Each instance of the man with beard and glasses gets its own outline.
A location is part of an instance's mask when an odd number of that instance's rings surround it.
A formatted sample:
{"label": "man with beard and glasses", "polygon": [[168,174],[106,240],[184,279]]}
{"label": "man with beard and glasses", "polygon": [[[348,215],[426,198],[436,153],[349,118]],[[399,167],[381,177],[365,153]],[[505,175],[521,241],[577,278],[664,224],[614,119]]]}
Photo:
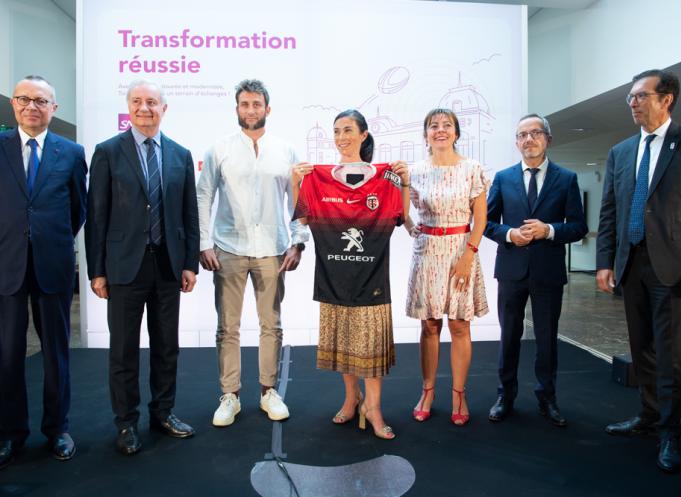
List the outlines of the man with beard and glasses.
{"label": "man with beard and glasses", "polygon": [[[235,88],[236,110],[240,131],[217,141],[205,156],[202,173],[197,186],[200,226],[200,262],[205,269],[214,272],[215,304],[218,317],[216,339],[222,395],[213,419],[213,426],[223,427],[232,424],[241,407],[239,396],[241,385],[240,337],[239,332],[245,287],[249,275],[253,284],[260,327],[259,356],[260,407],[272,421],[289,418],[289,411],[275,389],[282,338],[280,308],[284,293],[284,273],[297,268],[308,237],[307,229],[297,221],[286,224],[293,212],[290,169],[298,161],[293,146],[265,132],[266,119],[270,112],[268,92],[261,81],[252,79],[240,82]],[[218,205],[211,239],[210,226],[212,207],[217,191]]]}

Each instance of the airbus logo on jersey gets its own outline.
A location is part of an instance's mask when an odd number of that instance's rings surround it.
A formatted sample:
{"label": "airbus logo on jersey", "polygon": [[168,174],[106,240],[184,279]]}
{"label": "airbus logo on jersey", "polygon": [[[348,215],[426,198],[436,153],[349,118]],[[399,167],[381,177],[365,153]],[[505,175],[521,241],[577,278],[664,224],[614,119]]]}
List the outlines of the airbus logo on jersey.
{"label": "airbus logo on jersey", "polygon": [[[344,252],[351,252],[354,250],[358,253],[364,252],[363,241],[364,232],[361,230],[354,227],[350,227],[341,234],[340,240],[347,241],[347,245],[343,249]],[[373,256],[347,255],[337,254],[327,254],[327,260],[358,262],[366,262],[371,263],[375,261],[375,257]]]}
{"label": "airbus logo on jersey", "polygon": [[343,199],[342,198],[332,197],[322,197],[322,202],[342,203],[343,203]]}

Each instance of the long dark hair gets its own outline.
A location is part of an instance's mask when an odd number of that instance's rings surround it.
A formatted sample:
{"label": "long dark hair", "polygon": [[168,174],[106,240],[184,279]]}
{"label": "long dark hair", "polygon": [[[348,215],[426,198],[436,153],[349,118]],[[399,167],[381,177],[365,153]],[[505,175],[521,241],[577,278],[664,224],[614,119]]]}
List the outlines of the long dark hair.
{"label": "long dark hair", "polygon": [[[354,109],[349,109],[342,112],[335,117],[334,124],[341,118],[351,118],[357,125],[361,134],[369,129],[365,118],[360,112]],[[373,156],[374,144],[374,140],[371,133],[367,133],[367,137],[362,143],[360,149],[360,158],[365,162],[371,162]]]}

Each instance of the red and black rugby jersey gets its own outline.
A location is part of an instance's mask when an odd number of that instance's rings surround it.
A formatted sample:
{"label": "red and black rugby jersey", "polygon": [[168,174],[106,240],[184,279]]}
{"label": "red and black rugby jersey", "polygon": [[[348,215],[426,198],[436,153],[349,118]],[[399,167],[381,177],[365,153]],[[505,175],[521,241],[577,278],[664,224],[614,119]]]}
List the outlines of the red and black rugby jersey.
{"label": "red and black rugby jersey", "polygon": [[[313,172],[304,178],[293,219],[306,217],[314,239],[316,256],[314,291],[313,297],[316,301],[347,306],[379,305],[391,302],[389,279],[389,241],[395,226],[403,223],[403,209],[399,177],[392,172],[388,164],[355,163],[339,165],[315,165]],[[349,179],[360,180],[348,183]]]}

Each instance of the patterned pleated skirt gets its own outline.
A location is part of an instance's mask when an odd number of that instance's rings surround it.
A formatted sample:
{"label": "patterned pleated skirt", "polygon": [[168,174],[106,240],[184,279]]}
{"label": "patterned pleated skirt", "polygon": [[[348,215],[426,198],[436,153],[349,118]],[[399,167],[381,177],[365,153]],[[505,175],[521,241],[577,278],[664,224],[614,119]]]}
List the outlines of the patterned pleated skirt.
{"label": "patterned pleated skirt", "polygon": [[391,309],[391,304],[351,307],[325,303],[320,303],[320,323],[319,342],[317,350],[317,368],[330,370],[366,378],[387,376],[390,367],[395,366],[395,353]]}

